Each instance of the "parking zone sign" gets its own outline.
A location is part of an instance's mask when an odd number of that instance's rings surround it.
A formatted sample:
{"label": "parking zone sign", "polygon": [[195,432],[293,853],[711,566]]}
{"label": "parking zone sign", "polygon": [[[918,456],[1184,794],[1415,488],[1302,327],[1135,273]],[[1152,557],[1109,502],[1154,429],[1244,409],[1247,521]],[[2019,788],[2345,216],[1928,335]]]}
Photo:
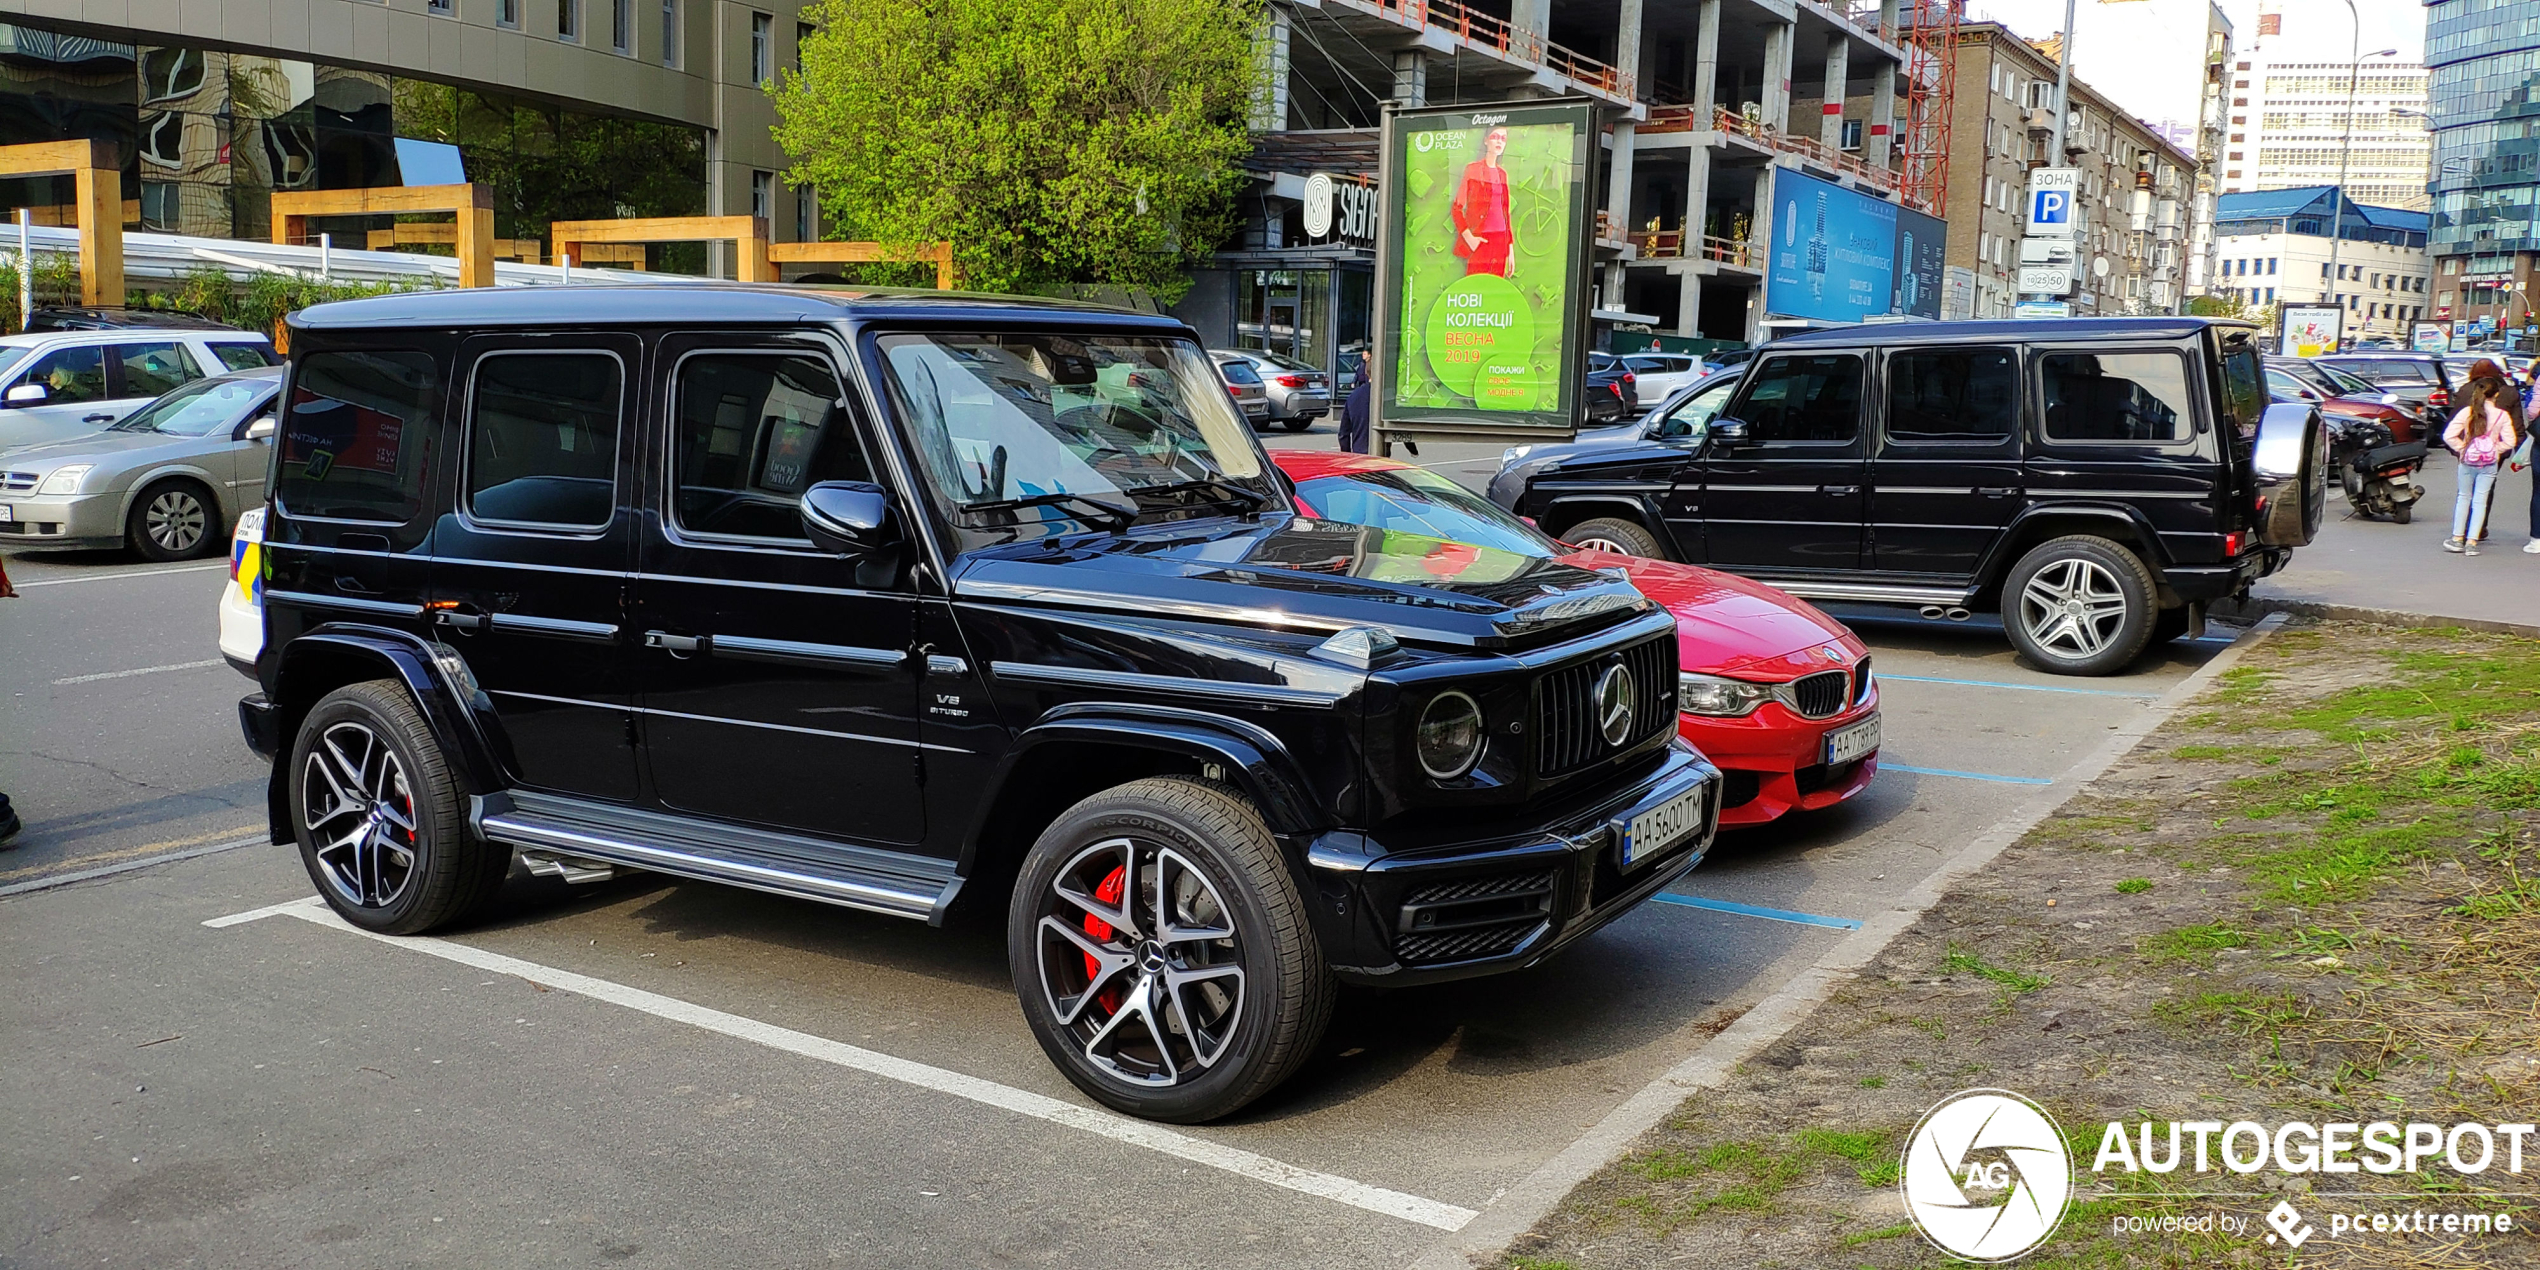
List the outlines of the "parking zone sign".
{"label": "parking zone sign", "polygon": [[2077,231],[2076,203],[2079,169],[2068,168],[2040,168],[2031,170],[2028,189],[2027,236],[2034,238],[2073,238]]}

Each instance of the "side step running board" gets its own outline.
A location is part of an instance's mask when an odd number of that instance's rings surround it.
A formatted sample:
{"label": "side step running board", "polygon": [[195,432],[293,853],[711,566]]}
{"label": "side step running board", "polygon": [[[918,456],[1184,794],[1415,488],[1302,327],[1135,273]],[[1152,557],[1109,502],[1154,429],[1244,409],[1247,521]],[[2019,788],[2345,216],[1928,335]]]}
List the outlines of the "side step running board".
{"label": "side step running board", "polygon": [[511,792],[472,798],[471,821],[481,838],[520,850],[531,857],[531,871],[590,881],[593,865],[619,866],[666,873],[939,924],[962,884],[950,861],[553,796]]}

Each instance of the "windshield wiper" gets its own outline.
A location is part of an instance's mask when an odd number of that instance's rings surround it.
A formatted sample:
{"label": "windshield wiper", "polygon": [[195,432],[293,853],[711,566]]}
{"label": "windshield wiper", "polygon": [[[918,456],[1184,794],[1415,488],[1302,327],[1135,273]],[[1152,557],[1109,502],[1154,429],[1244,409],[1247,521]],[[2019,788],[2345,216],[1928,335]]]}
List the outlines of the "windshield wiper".
{"label": "windshield wiper", "polygon": [[1208,491],[1243,503],[1248,512],[1257,512],[1269,503],[1268,497],[1255,490],[1236,484],[1221,477],[1204,477],[1191,480],[1157,485],[1133,487],[1127,491],[1133,496],[1182,493],[1194,491]]}
{"label": "windshield wiper", "polygon": [[1089,512],[1114,532],[1127,529],[1140,514],[1135,510],[1084,495],[1066,492],[1053,492],[1018,498],[990,500],[963,504],[960,509],[965,512],[1020,510],[1048,506],[1066,506]]}

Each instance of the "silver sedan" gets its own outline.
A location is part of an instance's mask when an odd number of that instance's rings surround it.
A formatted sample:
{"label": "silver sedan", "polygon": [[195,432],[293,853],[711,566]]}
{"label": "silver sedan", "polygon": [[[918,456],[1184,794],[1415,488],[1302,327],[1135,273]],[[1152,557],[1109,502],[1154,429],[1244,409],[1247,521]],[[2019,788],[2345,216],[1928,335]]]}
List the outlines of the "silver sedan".
{"label": "silver sedan", "polygon": [[261,367],[191,382],[168,392],[111,427],[87,435],[0,451],[0,547],[89,548],[128,546],[147,560],[166,561],[194,557],[220,547],[242,510],[262,504],[281,368]]}

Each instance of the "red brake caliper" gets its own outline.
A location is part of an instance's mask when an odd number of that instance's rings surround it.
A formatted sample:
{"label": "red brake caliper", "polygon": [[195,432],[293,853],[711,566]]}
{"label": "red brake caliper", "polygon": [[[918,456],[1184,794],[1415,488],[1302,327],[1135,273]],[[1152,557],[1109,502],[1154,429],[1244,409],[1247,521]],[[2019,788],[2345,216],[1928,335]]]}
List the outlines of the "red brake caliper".
{"label": "red brake caliper", "polygon": [[[1094,896],[1099,901],[1119,907],[1125,892],[1126,877],[1125,866],[1116,866],[1095,889]],[[1098,941],[1107,941],[1114,935],[1114,928],[1089,913],[1084,919],[1084,928],[1087,934]],[[1116,1012],[1120,1004],[1120,989],[1115,985],[1105,988],[1097,997],[1097,1002],[1107,1014]],[[1091,954],[1085,954],[1086,972],[1090,980],[1100,973],[1101,962]]]}

